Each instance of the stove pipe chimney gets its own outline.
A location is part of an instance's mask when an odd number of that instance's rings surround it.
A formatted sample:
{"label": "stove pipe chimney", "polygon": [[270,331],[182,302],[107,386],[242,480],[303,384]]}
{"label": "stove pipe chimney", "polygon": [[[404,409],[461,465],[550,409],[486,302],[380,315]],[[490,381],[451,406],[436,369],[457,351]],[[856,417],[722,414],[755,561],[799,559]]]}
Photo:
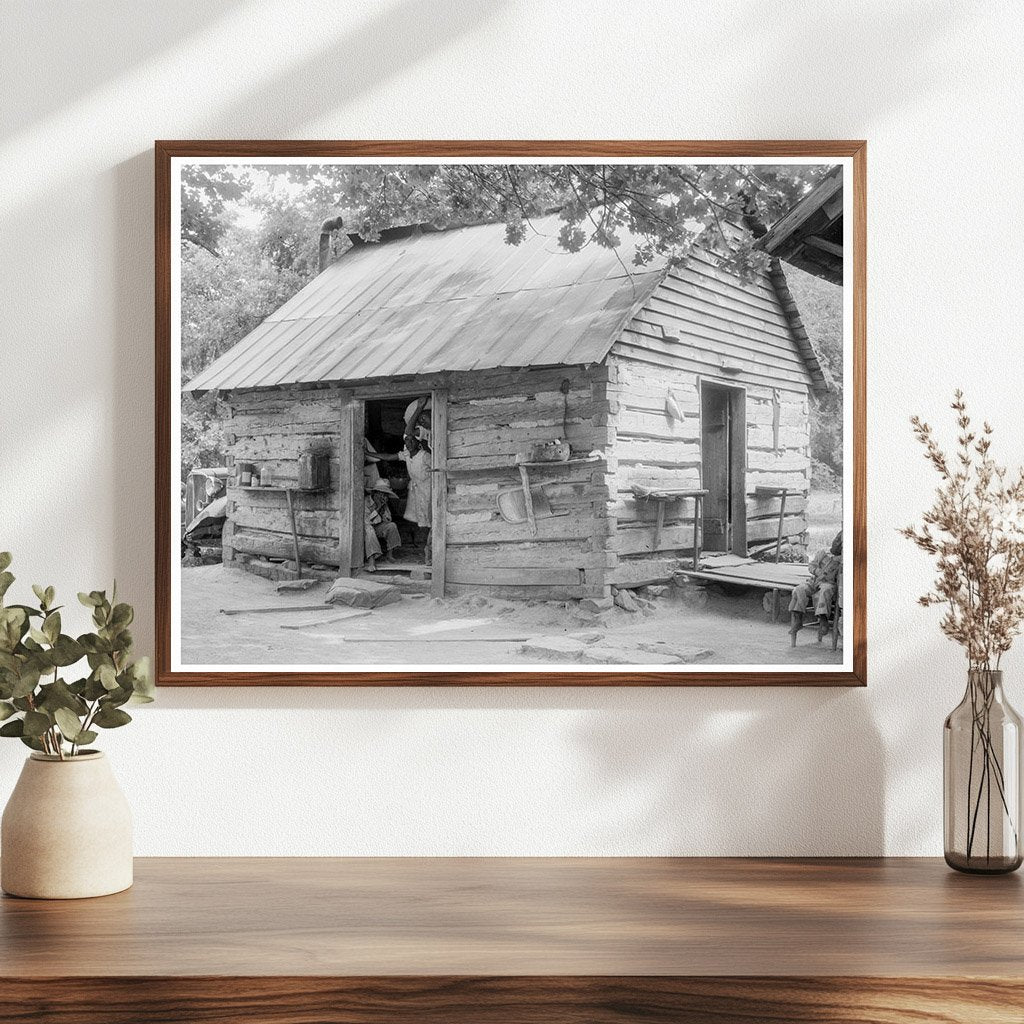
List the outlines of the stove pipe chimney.
{"label": "stove pipe chimney", "polygon": [[322,273],[330,261],[330,240],[333,232],[342,228],[343,224],[343,218],[339,216],[324,221],[320,228],[318,273]]}

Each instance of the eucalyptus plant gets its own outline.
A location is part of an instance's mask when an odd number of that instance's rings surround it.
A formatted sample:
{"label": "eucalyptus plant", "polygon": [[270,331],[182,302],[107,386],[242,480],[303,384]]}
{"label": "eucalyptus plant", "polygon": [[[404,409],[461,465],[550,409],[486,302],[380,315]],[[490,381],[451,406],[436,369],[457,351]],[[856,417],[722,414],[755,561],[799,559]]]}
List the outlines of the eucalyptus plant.
{"label": "eucalyptus plant", "polygon": [[[15,737],[32,749],[63,759],[75,756],[83,746],[96,740],[99,729],[112,729],[128,724],[132,719],[124,705],[152,702],[154,691],[147,658],[132,659],[133,638],[129,628],[135,615],[131,604],[117,602],[116,581],[109,600],[104,590],[78,594],[78,600],[91,611],[95,631],[73,637],[62,632],[61,610],[53,586],[32,585],[38,604],[5,604],[5,596],[15,578],[9,571],[11,553],[0,552],[0,722],[0,736]],[[70,683],[64,678],[83,660],[88,664],[88,674]]]}

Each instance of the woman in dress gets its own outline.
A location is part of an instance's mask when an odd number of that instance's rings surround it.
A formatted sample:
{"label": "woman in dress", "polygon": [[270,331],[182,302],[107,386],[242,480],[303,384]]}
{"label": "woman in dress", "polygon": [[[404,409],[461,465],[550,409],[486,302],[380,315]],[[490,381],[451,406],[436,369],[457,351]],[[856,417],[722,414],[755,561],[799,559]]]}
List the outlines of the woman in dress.
{"label": "woman in dress", "polygon": [[409,484],[404,518],[416,526],[416,542],[420,543],[419,537],[421,530],[426,530],[426,535],[423,541],[425,563],[430,565],[430,530],[432,519],[432,460],[429,445],[413,436],[407,435],[405,439],[405,448],[399,456],[406,465],[409,476]]}

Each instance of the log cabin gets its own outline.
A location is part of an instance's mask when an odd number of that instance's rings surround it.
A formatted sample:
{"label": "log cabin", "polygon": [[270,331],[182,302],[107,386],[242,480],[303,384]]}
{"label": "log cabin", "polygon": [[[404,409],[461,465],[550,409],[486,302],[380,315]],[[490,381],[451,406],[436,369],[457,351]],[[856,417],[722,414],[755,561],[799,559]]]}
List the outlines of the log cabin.
{"label": "log cabin", "polygon": [[[252,464],[277,486],[230,486],[223,548],[225,562],[299,558],[356,575],[363,565],[364,440],[391,454],[400,446],[404,410],[429,394],[432,471],[432,590],[438,596],[473,592],[520,599],[557,600],[607,596],[611,589],[664,580],[697,550],[748,553],[783,540],[799,549],[806,543],[806,507],[810,485],[809,402],[831,384],[807,336],[777,258],[749,281],[724,268],[712,249],[696,248],[683,265],[632,265],[628,237],[617,251],[591,244],[572,254],[557,247],[559,220],[538,219],[521,245],[508,245],[503,223],[436,230],[424,226],[388,229],[373,244],[351,235],[351,247],[265,321],[186,385],[187,391],[217,393],[224,413],[224,431],[234,464]],[[317,450],[329,458],[329,472],[318,487],[300,486],[300,462]],[[563,440],[565,461],[546,462],[536,446]]]}

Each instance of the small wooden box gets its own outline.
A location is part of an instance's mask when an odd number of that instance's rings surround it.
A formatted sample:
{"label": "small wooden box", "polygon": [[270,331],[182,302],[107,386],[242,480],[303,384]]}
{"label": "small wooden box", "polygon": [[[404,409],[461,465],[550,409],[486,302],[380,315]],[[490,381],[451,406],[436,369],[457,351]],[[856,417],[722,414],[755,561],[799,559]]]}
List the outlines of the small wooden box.
{"label": "small wooden box", "polygon": [[302,454],[298,461],[298,489],[303,490],[319,491],[330,489],[330,462],[328,453],[310,453]]}

